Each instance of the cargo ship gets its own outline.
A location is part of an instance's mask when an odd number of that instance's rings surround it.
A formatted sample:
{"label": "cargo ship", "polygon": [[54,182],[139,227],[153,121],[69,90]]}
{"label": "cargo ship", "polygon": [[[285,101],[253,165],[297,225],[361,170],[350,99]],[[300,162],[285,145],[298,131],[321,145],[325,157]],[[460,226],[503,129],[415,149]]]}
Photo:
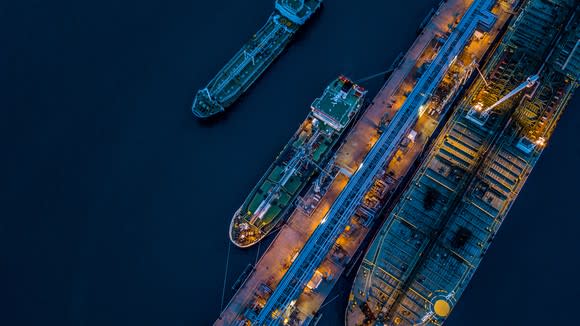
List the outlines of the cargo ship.
{"label": "cargo ship", "polygon": [[277,224],[281,221],[288,208],[292,206],[300,192],[312,177],[318,172],[327,173],[322,171],[334,150],[335,144],[354,119],[363,104],[366,93],[365,89],[341,75],[327,87],[320,98],[315,99],[311,106],[311,111],[305,120],[252,191],[233,217],[230,225],[229,236],[232,242],[238,247],[245,248],[257,243],[272,231]]}
{"label": "cargo ship", "polygon": [[481,70],[484,78],[476,81],[461,101],[399,199],[387,216],[365,255],[354,281],[346,313],[346,325],[442,325],[450,314],[476,271],[506,216],[548,142],[578,83],[580,72],[580,10],[574,0],[529,0],[524,2],[500,44]]}
{"label": "cargo ship", "polygon": [[275,0],[275,12],[270,16],[267,22],[234,56],[218,73],[209,83],[206,87],[198,91],[193,101],[192,112],[197,118],[206,118],[223,111],[239,98],[280,54],[300,27],[321,7],[322,0]]}

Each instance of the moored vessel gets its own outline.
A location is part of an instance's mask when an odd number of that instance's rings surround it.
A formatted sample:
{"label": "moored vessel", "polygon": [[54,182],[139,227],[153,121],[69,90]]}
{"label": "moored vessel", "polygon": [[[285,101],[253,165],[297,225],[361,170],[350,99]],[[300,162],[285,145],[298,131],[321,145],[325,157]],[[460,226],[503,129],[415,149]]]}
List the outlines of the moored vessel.
{"label": "moored vessel", "polygon": [[267,22],[234,56],[205,87],[197,92],[192,105],[192,113],[199,118],[207,118],[223,111],[237,100],[257,79],[266,69],[281,53],[302,24],[304,24],[321,5],[322,0],[276,0],[275,5],[276,10],[269,18]]}
{"label": "moored vessel", "polygon": [[331,155],[336,144],[340,137],[348,127],[363,104],[366,91],[344,76],[340,76],[327,87],[321,97],[314,100],[311,106],[311,111],[305,120],[249,195],[232,219],[229,232],[230,240],[239,247],[246,248],[258,242],[271,232],[278,223],[282,220],[287,209],[292,206],[301,191],[313,176],[325,166]]}
{"label": "moored vessel", "polygon": [[[477,270],[513,204],[542,153],[578,84],[580,53],[575,50],[580,34],[579,6],[573,0],[528,0],[509,27],[501,43],[482,70],[481,76],[485,78],[477,81],[462,100],[399,200],[389,213],[365,254],[353,284],[346,313],[346,325],[442,325],[450,315]],[[493,300],[492,290],[488,299]]]}

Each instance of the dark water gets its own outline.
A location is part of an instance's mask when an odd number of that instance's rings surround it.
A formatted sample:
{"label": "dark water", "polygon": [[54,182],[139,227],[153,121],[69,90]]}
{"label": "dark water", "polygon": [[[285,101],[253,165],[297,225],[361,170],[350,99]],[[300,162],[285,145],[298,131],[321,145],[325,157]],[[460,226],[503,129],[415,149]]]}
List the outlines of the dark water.
{"label": "dark water", "polygon": [[[232,214],[307,113],[310,103],[337,74],[344,73],[356,79],[382,70],[414,41],[416,27],[436,1],[327,1],[321,15],[309,25],[286,52],[231,111],[214,124],[199,124],[189,113],[194,90],[203,86],[270,14],[273,1],[117,1],[82,2],[74,1],[22,1],[0,4],[0,139],[2,158],[0,166],[0,325],[207,325],[219,315],[228,239],[227,228]],[[580,125],[580,101],[576,100],[566,113],[546,153],[538,165],[469,288],[447,325],[568,325],[579,297],[580,286],[576,276],[579,254],[577,199],[579,179],[580,147],[577,142]],[[231,296],[230,286],[248,263],[255,261],[257,248],[245,251],[232,249],[225,300]],[[344,295],[325,308],[321,325],[342,324]],[[381,79],[365,84],[374,94],[382,83]]]}

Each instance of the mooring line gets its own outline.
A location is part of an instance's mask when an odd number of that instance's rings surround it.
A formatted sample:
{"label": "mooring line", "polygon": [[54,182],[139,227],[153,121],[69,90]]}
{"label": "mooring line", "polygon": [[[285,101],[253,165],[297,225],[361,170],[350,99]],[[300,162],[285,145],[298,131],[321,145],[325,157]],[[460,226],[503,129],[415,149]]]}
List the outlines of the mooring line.
{"label": "mooring line", "polygon": [[230,253],[231,247],[231,241],[228,241],[228,248],[226,261],[224,278],[223,285],[221,301],[220,311],[223,311],[223,306],[224,302],[225,294],[227,279],[229,264]]}

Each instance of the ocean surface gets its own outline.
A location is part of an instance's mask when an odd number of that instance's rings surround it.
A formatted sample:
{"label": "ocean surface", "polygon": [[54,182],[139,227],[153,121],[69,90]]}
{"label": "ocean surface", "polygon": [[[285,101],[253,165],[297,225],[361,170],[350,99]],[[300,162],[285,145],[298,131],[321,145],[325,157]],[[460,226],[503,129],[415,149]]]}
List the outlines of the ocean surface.
{"label": "ocean surface", "polygon": [[[0,325],[164,325],[210,325],[219,315],[225,276],[225,303],[232,295],[231,285],[247,265],[254,262],[266,245],[243,251],[232,247],[227,275],[225,270],[230,217],[307,114],[310,103],[338,73],[357,79],[385,70],[399,53],[406,50],[416,37],[416,28],[436,1],[327,0],[321,13],[305,27],[285,53],[234,107],[212,124],[194,120],[189,109],[194,95],[266,20],[274,7],[272,0],[170,1],[141,0],[61,1],[24,0],[0,2]],[[580,180],[580,111],[580,99],[576,97],[565,114],[553,138],[508,217],[482,265],[446,325],[571,325],[579,299],[580,287],[577,276],[580,254],[578,199]],[[350,284],[343,280],[334,292],[340,296],[322,309],[324,316],[319,325],[341,325]],[[380,78],[363,83],[373,95],[384,81]]]}

